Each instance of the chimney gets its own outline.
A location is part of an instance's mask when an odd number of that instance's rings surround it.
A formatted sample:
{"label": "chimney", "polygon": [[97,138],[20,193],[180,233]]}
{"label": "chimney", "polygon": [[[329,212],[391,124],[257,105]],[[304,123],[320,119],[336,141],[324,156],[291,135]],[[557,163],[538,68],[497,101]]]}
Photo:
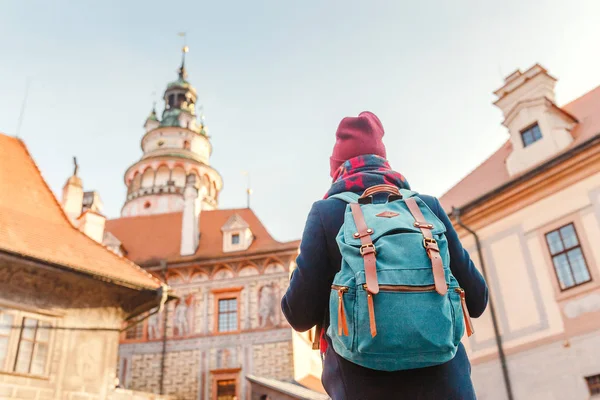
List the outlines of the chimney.
{"label": "chimney", "polygon": [[95,211],[89,210],[82,214],[77,220],[77,224],[78,229],[89,237],[99,243],[103,243],[105,224],[106,218],[101,214]]}
{"label": "chimney", "polygon": [[73,157],[74,167],[73,175],[69,178],[63,188],[62,199],[62,206],[65,213],[69,218],[74,225],[77,219],[82,214],[83,198],[83,189],[82,180],[77,175],[78,169],[79,167],[77,163],[76,157]]}
{"label": "chimney", "polygon": [[182,223],[181,242],[180,253],[182,256],[195,254],[199,243],[199,223],[201,207],[201,193],[198,188],[199,184],[197,176],[194,174],[189,174],[186,179],[186,184],[183,195],[184,199],[184,207],[182,215]]}
{"label": "chimney", "polygon": [[103,203],[100,197],[98,192],[94,191],[87,191],[83,193],[82,212],[90,210],[98,213],[102,213],[103,209]]}
{"label": "chimney", "polygon": [[74,174],[67,181],[63,188],[62,197],[62,206],[64,211],[73,224],[76,220],[81,214],[83,201],[83,191],[82,180]]}
{"label": "chimney", "polygon": [[538,64],[536,64],[524,72],[517,70],[505,78],[504,85],[493,93],[498,97],[494,104],[501,109],[505,118],[509,118],[510,114],[515,108],[517,104],[528,101],[545,98],[553,102],[555,101],[555,94],[554,89],[556,82],[556,78],[552,77],[545,68]]}

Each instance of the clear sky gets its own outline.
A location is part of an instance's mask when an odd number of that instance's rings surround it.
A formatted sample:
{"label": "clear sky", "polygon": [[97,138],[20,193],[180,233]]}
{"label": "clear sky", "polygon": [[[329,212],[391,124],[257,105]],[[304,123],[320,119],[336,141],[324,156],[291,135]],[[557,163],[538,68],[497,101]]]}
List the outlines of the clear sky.
{"label": "clear sky", "polygon": [[576,1],[376,1],[186,1],[34,1],[0,0],[0,131],[15,136],[27,79],[32,79],[20,133],[50,185],[57,195],[72,170],[72,155],[77,155],[85,190],[99,190],[108,217],[118,217],[126,193],[122,174],[141,154],[142,127],[155,99],[160,100],[166,84],[176,77],[182,43],[176,32],[188,31],[188,73],[202,103],[214,149],[211,163],[224,177],[225,186],[220,198],[222,208],[245,207],[245,180],[240,171],[250,170],[253,190],[252,207],[278,240],[300,238],[310,204],[323,196],[329,185],[329,157],[334,141],[334,133],[341,118],[367,109],[378,114],[386,130],[385,141],[392,166],[406,175],[414,190],[439,196],[491,154],[509,136],[501,124],[501,112],[492,105],[494,90],[501,86],[504,77],[518,68],[524,70],[538,61],[558,78],[557,99],[561,105],[600,85],[600,1]]}

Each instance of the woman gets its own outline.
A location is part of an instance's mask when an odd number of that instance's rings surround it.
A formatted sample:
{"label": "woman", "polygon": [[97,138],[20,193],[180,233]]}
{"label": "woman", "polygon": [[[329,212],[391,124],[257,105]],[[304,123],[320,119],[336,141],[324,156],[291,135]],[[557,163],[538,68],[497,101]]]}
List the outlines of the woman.
{"label": "woman", "polygon": [[[381,122],[373,113],[363,112],[357,117],[347,117],[341,121],[336,134],[336,141],[330,161],[333,183],[323,200],[314,203],[307,220],[297,260],[297,267],[292,276],[289,288],[282,300],[282,311],[294,330],[305,331],[316,325],[323,325],[323,333],[328,328],[328,307],[331,284],[341,265],[341,255],[335,239],[343,223],[346,202],[328,198],[335,194],[349,191],[361,193],[367,188],[379,184],[391,184],[401,188],[411,189],[402,174],[392,171],[386,159],[386,150],[382,140],[384,132]],[[327,335],[321,334],[321,348],[323,359],[323,385],[333,400],[426,399],[476,399],[470,376],[471,368],[463,344],[459,346],[456,356],[447,363],[432,367],[391,372],[375,371],[356,365],[336,354]],[[419,194],[420,197],[445,225],[450,255],[450,270],[466,293],[467,307],[472,317],[479,317],[485,309],[488,297],[486,283],[474,266],[467,251],[463,248],[449,219],[436,198]]]}

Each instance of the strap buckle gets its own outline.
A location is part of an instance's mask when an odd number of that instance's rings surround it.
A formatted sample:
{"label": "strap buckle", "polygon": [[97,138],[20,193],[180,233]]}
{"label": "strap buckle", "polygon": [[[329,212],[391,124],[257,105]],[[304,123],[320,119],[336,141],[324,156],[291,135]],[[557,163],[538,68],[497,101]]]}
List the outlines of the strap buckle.
{"label": "strap buckle", "polygon": [[360,248],[360,253],[363,257],[364,256],[368,254],[372,254],[372,253],[376,254],[376,249],[373,243],[368,243],[370,244],[363,244]]}
{"label": "strap buckle", "polygon": [[433,238],[431,238],[425,237],[423,241],[423,245],[425,249],[429,250],[433,250],[437,252],[439,252],[439,248],[437,244],[437,241]]}

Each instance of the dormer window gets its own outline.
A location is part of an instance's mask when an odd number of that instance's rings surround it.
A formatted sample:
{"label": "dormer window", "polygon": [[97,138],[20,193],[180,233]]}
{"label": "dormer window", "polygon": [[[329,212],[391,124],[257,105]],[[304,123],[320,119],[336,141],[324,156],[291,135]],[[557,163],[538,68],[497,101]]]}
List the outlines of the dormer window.
{"label": "dormer window", "polygon": [[223,252],[229,252],[244,251],[248,249],[252,244],[254,237],[248,223],[238,214],[233,214],[221,228],[223,235]]}
{"label": "dormer window", "polygon": [[532,126],[529,127],[521,132],[521,137],[523,142],[523,146],[526,147],[541,139],[542,137],[541,131],[538,124],[537,123]]}

